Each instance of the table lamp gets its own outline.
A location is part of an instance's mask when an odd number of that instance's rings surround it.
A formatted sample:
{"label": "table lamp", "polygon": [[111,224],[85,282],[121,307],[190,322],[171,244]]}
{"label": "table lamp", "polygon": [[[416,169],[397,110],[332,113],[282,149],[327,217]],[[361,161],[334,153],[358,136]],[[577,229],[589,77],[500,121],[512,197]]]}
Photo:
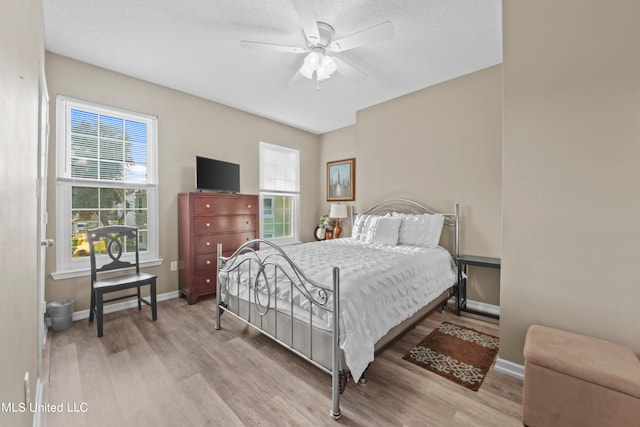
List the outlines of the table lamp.
{"label": "table lamp", "polygon": [[330,210],[329,217],[337,220],[334,229],[334,238],[339,238],[342,230],[341,223],[341,219],[348,218],[348,212],[347,205],[341,204],[332,204]]}

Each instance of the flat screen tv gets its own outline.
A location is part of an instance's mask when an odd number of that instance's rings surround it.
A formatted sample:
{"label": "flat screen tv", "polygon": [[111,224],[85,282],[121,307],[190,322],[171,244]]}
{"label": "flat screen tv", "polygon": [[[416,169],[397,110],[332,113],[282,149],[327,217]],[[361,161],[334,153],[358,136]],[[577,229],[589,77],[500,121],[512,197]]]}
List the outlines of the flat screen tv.
{"label": "flat screen tv", "polygon": [[221,192],[240,193],[240,168],[239,164],[231,163],[204,157],[196,156],[196,188],[201,191],[206,190]]}

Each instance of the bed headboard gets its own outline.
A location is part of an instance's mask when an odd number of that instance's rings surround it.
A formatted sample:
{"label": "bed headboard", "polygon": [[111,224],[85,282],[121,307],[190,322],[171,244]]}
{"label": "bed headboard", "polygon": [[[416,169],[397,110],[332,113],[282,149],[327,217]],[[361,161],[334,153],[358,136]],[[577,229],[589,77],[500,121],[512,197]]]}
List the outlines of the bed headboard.
{"label": "bed headboard", "polygon": [[[444,216],[444,225],[453,228],[454,234],[454,256],[458,258],[459,252],[459,240],[460,226],[459,203],[454,204],[454,213],[443,213],[434,211],[427,207],[415,201],[407,199],[387,199],[376,203],[362,212],[362,214],[373,215],[383,215],[394,212],[408,214],[440,214]],[[352,205],[352,226],[355,219],[355,209]]]}

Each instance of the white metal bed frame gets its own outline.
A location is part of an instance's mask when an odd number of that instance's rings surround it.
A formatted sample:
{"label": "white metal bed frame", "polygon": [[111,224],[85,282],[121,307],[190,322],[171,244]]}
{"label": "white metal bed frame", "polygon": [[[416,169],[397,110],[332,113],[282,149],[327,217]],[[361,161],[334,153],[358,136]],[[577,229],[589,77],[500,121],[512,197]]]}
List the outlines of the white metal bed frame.
{"label": "white metal bed frame", "polygon": [[[349,374],[344,363],[339,345],[340,305],[340,271],[338,267],[333,267],[333,281],[331,285],[319,283],[309,278],[301,268],[278,246],[266,240],[257,239],[245,243],[227,258],[222,256],[222,244],[217,244],[218,263],[216,305],[216,330],[221,329],[221,314],[226,312],[259,331],[320,369],[330,374],[332,378],[332,406],[331,415],[335,420],[341,417],[339,398],[347,383]],[[288,286],[293,299],[294,289],[309,302],[309,352],[295,348],[294,337],[294,322],[293,303],[289,300],[291,329],[286,337],[278,333],[278,317],[281,313],[277,306],[277,295],[281,286]],[[331,344],[331,366],[327,367],[314,358],[313,343],[314,330],[312,314],[314,306],[332,316]],[[389,199],[375,204],[362,213],[369,215],[384,215],[391,212],[410,214],[439,214],[415,201],[404,199]],[[241,315],[240,299],[236,298],[237,304],[235,308],[230,306],[229,300],[232,273],[236,272],[241,268],[247,268],[249,274],[247,319]],[[459,205],[455,203],[454,214],[442,214],[445,218],[445,226],[454,227],[454,256],[458,257],[460,221]],[[276,325],[269,332],[263,324],[263,320],[273,308],[275,312],[272,316]],[[262,301],[257,288],[268,288],[267,301]],[[266,256],[254,249],[261,245],[272,248]],[[236,295],[240,295],[240,287],[247,285],[240,282],[240,274],[236,274]],[[269,283],[266,269],[273,269],[274,283]],[[259,317],[259,321],[251,318],[252,307]]]}

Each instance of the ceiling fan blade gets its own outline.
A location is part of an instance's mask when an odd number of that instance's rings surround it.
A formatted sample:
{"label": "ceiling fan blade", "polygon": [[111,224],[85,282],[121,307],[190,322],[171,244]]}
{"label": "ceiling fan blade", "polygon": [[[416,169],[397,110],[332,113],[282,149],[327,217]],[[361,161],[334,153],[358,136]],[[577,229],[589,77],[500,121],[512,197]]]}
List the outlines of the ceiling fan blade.
{"label": "ceiling fan blade", "polygon": [[349,79],[355,82],[360,82],[364,80],[368,77],[365,73],[352,66],[346,62],[337,57],[333,57],[337,64],[337,72]]}
{"label": "ceiling fan blade", "polygon": [[335,52],[341,52],[368,44],[390,39],[394,36],[394,29],[392,24],[389,20],[384,22],[344,37],[333,42],[329,45],[328,49]]}
{"label": "ceiling fan blade", "polygon": [[320,37],[317,25],[315,14],[313,7],[312,0],[292,0],[293,6],[297,14],[304,32],[308,40],[313,44],[319,41]]}
{"label": "ceiling fan blade", "polygon": [[291,77],[287,83],[287,86],[293,86],[297,85],[302,81],[309,81],[305,77],[300,74],[297,70]]}
{"label": "ceiling fan blade", "polygon": [[269,43],[241,40],[241,46],[247,49],[277,52],[290,53],[304,53],[307,49],[302,47],[290,46]]}

